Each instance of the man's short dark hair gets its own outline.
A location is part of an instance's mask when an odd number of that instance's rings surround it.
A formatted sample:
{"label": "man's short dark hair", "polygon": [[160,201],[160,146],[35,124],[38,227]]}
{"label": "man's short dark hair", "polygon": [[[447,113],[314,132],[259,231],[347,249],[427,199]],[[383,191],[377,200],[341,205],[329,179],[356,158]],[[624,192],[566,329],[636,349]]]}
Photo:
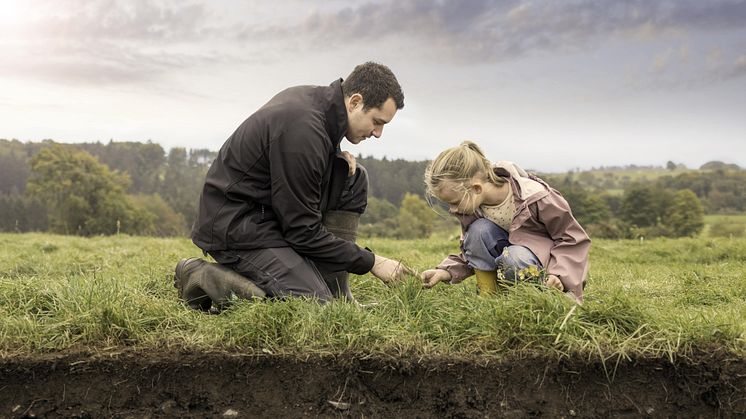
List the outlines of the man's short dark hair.
{"label": "man's short dark hair", "polygon": [[404,96],[401,87],[392,71],[387,66],[373,62],[367,62],[356,66],[348,77],[342,82],[342,89],[345,97],[349,97],[358,92],[363,97],[364,111],[373,108],[380,108],[389,97],[393,99],[398,110],[404,108]]}

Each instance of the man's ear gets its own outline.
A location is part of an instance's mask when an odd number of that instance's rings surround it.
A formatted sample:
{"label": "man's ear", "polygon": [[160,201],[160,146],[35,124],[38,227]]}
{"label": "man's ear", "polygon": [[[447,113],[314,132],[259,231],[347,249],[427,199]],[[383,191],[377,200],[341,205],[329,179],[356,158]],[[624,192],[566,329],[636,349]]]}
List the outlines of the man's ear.
{"label": "man's ear", "polygon": [[476,181],[472,183],[470,187],[474,192],[477,195],[482,193],[483,191],[483,186],[481,182],[477,181]]}
{"label": "man's ear", "polygon": [[362,108],[364,104],[362,95],[358,93],[354,93],[351,97],[350,95],[349,104],[350,111],[351,111],[360,107]]}

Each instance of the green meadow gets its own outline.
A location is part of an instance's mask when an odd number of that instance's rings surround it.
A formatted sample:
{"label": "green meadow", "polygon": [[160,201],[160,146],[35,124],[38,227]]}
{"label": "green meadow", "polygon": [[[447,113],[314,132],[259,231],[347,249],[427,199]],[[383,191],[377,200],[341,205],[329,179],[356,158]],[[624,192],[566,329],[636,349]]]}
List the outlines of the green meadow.
{"label": "green meadow", "polygon": [[702,235],[706,237],[743,237],[746,232],[746,214],[712,214],[708,215],[705,215],[705,226]]}
{"label": "green meadow", "polygon": [[[0,234],[0,355],[6,356],[65,351],[103,351],[127,348],[166,351],[222,351],[248,354],[398,356],[506,357],[515,356],[582,357],[612,362],[634,357],[685,357],[704,352],[721,351],[741,357],[746,355],[746,238],[661,239],[640,241],[593,241],[592,264],[584,305],[578,306],[560,293],[532,285],[520,285],[497,297],[476,296],[473,278],[458,285],[442,285],[430,290],[423,289],[416,277],[389,287],[370,275],[352,277],[352,290],[363,306],[342,302],[321,305],[308,300],[268,301],[240,301],[216,316],[189,310],[177,300],[172,281],[172,271],[179,258],[201,254],[187,239],[164,239],[124,236],[86,238],[43,234]],[[363,244],[384,255],[395,257],[421,271],[434,265],[457,246],[451,237],[425,240],[366,239]]]}

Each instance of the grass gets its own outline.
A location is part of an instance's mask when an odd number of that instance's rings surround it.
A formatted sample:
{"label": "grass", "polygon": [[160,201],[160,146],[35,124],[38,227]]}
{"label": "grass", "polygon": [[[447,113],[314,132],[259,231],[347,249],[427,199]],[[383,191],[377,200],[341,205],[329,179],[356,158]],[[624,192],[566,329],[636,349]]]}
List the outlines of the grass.
{"label": "grass", "polygon": [[[736,233],[740,231],[742,237],[744,231],[746,228],[746,214],[709,214],[705,216],[705,225],[703,233],[704,236],[713,236],[713,227],[723,227],[724,224],[726,227]],[[727,237],[730,235],[721,233],[720,236]]]}
{"label": "grass", "polygon": [[[667,357],[672,359],[716,348],[742,357],[746,352],[746,239],[692,239],[633,241],[595,241],[592,252],[592,268],[584,305],[576,306],[562,294],[528,285],[514,287],[505,295],[494,298],[477,297],[473,278],[460,285],[423,289],[415,278],[389,288],[370,275],[352,276],[354,294],[367,308],[337,301],[324,306],[300,299],[277,302],[240,302],[219,315],[208,315],[188,310],[177,300],[171,277],[175,263],[182,257],[199,256],[200,252],[187,239],[162,239],[122,236],[86,238],[35,234],[0,234],[0,355],[31,354],[83,348],[101,350],[124,348],[308,355],[313,354],[343,354],[397,356],[469,356],[496,357],[544,354],[551,357],[577,356],[607,361],[635,357]],[[419,270],[428,269],[456,247],[454,240],[406,240],[366,239],[364,244],[384,255],[395,256]]]}

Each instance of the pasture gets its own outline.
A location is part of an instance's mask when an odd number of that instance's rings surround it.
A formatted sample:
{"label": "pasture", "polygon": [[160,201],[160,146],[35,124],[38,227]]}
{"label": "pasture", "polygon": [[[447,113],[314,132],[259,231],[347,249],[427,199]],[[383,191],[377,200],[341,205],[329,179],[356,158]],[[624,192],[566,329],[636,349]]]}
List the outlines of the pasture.
{"label": "pasture", "polygon": [[[683,413],[733,415],[746,413],[746,239],[720,238],[661,239],[641,241],[593,241],[591,273],[583,306],[577,306],[560,293],[530,285],[520,285],[497,297],[476,296],[473,278],[462,284],[424,290],[415,277],[389,288],[370,275],[352,276],[352,290],[364,307],[342,302],[320,305],[308,300],[238,302],[217,316],[190,311],[178,301],[172,283],[172,271],[179,258],[201,254],[187,239],[161,239],[124,236],[86,238],[40,234],[1,234],[0,241],[0,372],[5,389],[0,397],[1,415],[60,412],[114,415],[152,411],[201,418],[232,409],[248,414],[256,408],[279,414],[304,411],[306,416],[406,414],[471,416],[480,412],[509,415],[533,410],[550,416],[593,416],[626,412],[671,415]],[[367,239],[362,244],[422,271],[457,249],[455,242],[444,239],[418,240]],[[297,398],[267,390],[284,384]],[[239,383],[263,384],[261,394],[253,393]],[[149,382],[148,397],[134,396]],[[112,389],[108,376],[122,381]],[[85,392],[87,401],[72,402]],[[247,390],[252,398],[238,397]]]}

